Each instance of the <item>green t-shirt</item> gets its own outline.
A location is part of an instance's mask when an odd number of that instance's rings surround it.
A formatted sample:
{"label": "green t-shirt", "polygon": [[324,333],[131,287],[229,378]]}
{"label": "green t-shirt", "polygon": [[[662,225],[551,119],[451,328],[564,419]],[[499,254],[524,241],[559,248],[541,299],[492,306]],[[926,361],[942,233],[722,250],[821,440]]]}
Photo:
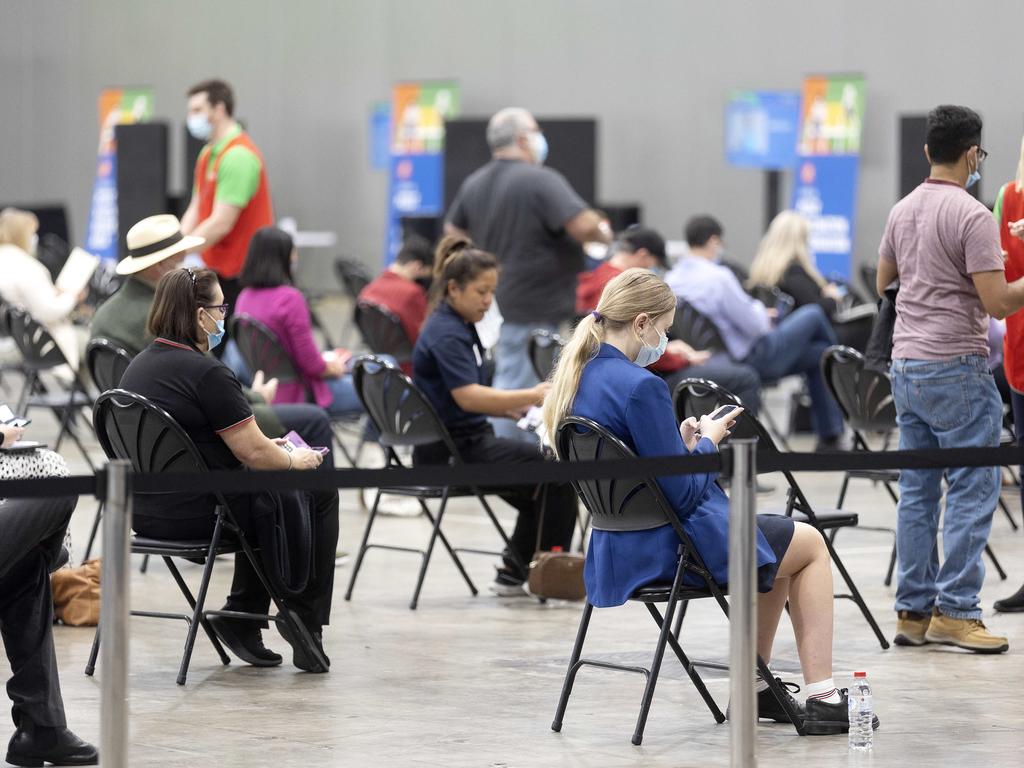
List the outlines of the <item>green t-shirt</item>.
{"label": "green t-shirt", "polygon": [[[259,157],[246,146],[233,146],[225,152],[218,168],[214,201],[226,203],[239,208],[244,208],[255,194],[259,186],[262,163]],[[208,167],[212,167],[227,144],[241,133],[241,128],[236,125],[228,134],[209,149]]]}

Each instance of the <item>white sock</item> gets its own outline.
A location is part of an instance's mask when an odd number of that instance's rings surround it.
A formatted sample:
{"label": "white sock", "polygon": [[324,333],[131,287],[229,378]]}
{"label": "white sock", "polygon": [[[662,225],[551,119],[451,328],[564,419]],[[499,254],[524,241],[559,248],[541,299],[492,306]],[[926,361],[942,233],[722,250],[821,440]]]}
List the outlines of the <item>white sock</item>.
{"label": "white sock", "polygon": [[832,677],[822,681],[807,684],[804,689],[807,695],[806,698],[808,701],[812,699],[820,701],[824,703],[840,703],[842,700],[835,686]]}
{"label": "white sock", "polygon": [[755,675],[755,692],[758,693],[768,689],[768,683],[759,675]]}

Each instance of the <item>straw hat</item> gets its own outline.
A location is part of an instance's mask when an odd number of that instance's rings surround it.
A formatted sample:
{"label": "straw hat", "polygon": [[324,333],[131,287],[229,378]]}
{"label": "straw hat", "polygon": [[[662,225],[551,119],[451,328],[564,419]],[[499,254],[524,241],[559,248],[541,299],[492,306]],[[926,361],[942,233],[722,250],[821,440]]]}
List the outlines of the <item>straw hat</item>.
{"label": "straw hat", "polygon": [[205,244],[205,239],[201,237],[182,235],[178,218],[169,214],[149,216],[131,227],[126,236],[129,255],[117,264],[116,271],[118,275],[132,275],[144,270],[171,256],[184,253]]}

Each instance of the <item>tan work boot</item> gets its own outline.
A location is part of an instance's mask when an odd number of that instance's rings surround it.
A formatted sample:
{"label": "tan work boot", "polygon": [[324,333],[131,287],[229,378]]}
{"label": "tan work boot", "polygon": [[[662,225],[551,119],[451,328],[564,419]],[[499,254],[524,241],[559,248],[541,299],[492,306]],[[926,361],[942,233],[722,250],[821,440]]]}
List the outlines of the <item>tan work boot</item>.
{"label": "tan work boot", "polygon": [[982,621],[977,619],[956,619],[943,614],[935,608],[925,635],[926,642],[957,646],[978,653],[993,654],[1008,651],[1008,638],[993,635],[988,631]]}
{"label": "tan work boot", "polygon": [[904,646],[922,646],[927,643],[926,634],[932,618],[929,614],[921,614],[909,611],[898,611],[897,627],[896,634],[893,640],[894,644]]}

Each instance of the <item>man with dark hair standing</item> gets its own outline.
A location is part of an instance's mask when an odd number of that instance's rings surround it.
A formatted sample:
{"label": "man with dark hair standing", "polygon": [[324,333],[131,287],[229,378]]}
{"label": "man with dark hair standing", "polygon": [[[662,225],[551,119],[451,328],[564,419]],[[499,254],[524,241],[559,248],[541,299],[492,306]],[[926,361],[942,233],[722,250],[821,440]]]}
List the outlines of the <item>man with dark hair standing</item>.
{"label": "man with dark hair standing", "polygon": [[665,279],[676,295],[686,301],[715,325],[732,360],[754,369],[764,382],[800,373],[806,381],[811,401],[812,424],[818,437],[818,450],[831,450],[841,447],[843,432],[842,415],[826,387],[820,368],[821,355],[827,347],[836,344],[836,338],[824,310],[817,304],[803,306],[778,320],[776,308],[769,308],[746,293],[733,271],[720,263],[723,246],[721,224],[711,216],[703,215],[690,218],[684,230],[690,253],[680,259]]}
{"label": "man with dark hair standing", "polygon": [[[980,166],[987,153],[980,147],[982,122],[977,112],[961,106],[938,106],[928,115],[924,150],[931,166],[930,176],[891,210],[879,250],[877,288],[880,296],[893,280],[899,281],[892,355],[892,385],[902,450],[938,448],[998,447],[1002,420],[1001,400],[987,364],[988,314],[1000,319],[1024,306],[1024,279],[1006,283],[998,227],[989,211],[965,190],[980,178]],[[984,579],[983,553],[1001,486],[997,467],[904,470],[900,472],[897,535],[899,561],[896,644],[918,646],[931,642],[953,645],[983,654],[1008,651],[1008,639],[992,635],[982,623],[979,593]],[[940,517],[943,474],[948,482],[942,537],[944,560],[940,567],[936,537]]]}
{"label": "man with dark hair standing", "polygon": [[[611,243],[611,232],[602,216],[588,207],[560,173],[544,166],[547,155],[547,142],[534,117],[524,108],[505,108],[489,119],[487,138],[493,159],[464,180],[446,216],[445,232],[468,236],[482,249],[496,255],[502,269],[496,296],[504,320],[495,352],[496,364],[494,387],[501,389],[525,389],[538,383],[528,357],[529,334],[535,329],[557,330],[557,326],[572,319],[577,275],[584,267],[582,244],[589,242]],[[494,423],[497,435],[514,438],[524,435],[509,419]]]}
{"label": "man with dark hair standing", "polygon": [[208,80],[197,84],[188,90],[188,130],[194,138],[207,142],[197,159],[191,201],[181,220],[183,234],[203,237],[207,243],[202,255],[206,265],[216,273],[227,303],[234,305],[240,290],[238,279],[251,238],[258,228],[273,225],[273,212],[264,161],[256,146],[234,118],[234,95],[229,85],[222,80]]}

